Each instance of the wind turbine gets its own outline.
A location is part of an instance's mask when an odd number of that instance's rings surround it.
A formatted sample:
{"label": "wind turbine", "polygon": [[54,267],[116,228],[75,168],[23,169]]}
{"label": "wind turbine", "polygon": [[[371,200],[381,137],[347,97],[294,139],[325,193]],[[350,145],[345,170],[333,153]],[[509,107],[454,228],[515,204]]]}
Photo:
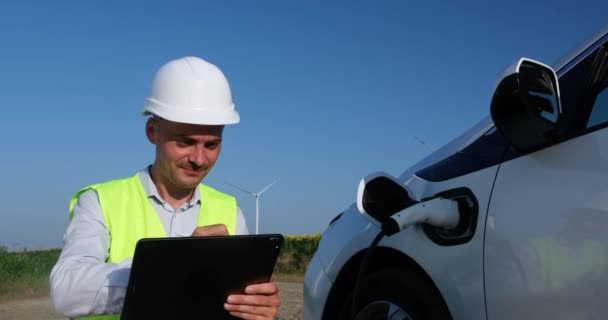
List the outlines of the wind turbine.
{"label": "wind turbine", "polygon": [[423,140],[416,136],[413,137],[423,145],[432,153],[435,151],[434,148],[432,148],[425,142]]}
{"label": "wind turbine", "polygon": [[255,197],[256,203],[256,234],[258,234],[259,220],[259,199],[262,193],[269,189],[274,184],[280,180],[276,180],[262,189],[256,193],[252,192],[241,187],[228,182],[225,182],[228,184],[242,191]]}

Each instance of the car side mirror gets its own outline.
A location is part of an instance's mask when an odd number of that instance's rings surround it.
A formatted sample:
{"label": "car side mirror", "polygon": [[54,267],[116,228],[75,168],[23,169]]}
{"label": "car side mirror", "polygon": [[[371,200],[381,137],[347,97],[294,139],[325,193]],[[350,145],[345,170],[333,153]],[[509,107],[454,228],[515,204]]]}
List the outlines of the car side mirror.
{"label": "car side mirror", "polygon": [[359,185],[357,199],[357,205],[359,212],[372,218],[381,224],[392,215],[416,203],[409,195],[402,183],[388,173],[380,172],[375,172],[362,179]]}
{"label": "car side mirror", "polygon": [[526,58],[522,58],[506,69],[495,90],[491,104],[491,115],[496,127],[511,143],[518,150],[524,152],[532,151],[541,147],[552,141],[556,136],[556,126],[561,113],[558,79],[552,68],[539,62]]}

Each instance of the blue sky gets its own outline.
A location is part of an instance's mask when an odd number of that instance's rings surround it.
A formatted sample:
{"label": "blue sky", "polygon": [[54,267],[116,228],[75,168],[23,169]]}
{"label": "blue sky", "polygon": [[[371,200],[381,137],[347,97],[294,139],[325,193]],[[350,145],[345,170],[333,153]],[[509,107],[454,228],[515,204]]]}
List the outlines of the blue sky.
{"label": "blue sky", "polygon": [[355,201],[357,184],[364,175],[379,169],[397,175],[430,153],[414,136],[436,149],[487,115],[494,84],[504,67],[523,55],[551,64],[606,23],[607,1],[472,2],[347,1],[224,1],[219,4],[192,2],[51,1],[38,3],[0,4],[0,141],[2,145],[0,172],[0,244],[12,247],[42,248],[59,246],[67,223],[67,206],[73,192],[89,184],[131,175],[153,161],[153,148],[144,137],[145,118],[139,115],[153,75],[164,62],[187,55],[199,56],[219,66],[228,77],[241,123],[225,129],[223,153],[205,183],[236,196],[252,231],[256,228],[254,199],[227,185],[226,181],[257,191],[276,179],[282,179],[262,196],[260,232],[307,234],[322,232],[331,218]]}

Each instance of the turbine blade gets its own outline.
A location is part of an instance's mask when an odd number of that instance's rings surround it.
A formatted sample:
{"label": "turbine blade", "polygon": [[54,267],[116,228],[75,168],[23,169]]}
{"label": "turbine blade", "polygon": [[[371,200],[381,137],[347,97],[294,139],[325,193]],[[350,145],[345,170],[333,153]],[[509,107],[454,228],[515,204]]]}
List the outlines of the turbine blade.
{"label": "turbine blade", "polygon": [[256,195],[256,194],[241,187],[231,183],[227,182],[224,182],[231,186],[238,189],[239,190],[255,197]]}
{"label": "turbine blade", "polygon": [[279,181],[279,179],[277,179],[277,180],[273,182],[267,186],[257,193],[259,195],[260,195],[268,189],[273,185]]}

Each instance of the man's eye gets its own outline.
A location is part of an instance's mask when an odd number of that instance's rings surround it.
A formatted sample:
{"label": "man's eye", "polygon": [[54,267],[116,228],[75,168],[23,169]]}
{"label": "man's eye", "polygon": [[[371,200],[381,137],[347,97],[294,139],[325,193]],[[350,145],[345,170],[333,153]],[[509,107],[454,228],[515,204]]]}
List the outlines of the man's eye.
{"label": "man's eye", "polygon": [[208,149],[212,150],[217,148],[218,146],[219,148],[220,142],[209,142],[211,143],[207,143],[206,142],[205,147]]}
{"label": "man's eye", "polygon": [[183,147],[190,146],[192,144],[191,141],[190,141],[186,139],[176,139],[176,142],[178,146]]}

